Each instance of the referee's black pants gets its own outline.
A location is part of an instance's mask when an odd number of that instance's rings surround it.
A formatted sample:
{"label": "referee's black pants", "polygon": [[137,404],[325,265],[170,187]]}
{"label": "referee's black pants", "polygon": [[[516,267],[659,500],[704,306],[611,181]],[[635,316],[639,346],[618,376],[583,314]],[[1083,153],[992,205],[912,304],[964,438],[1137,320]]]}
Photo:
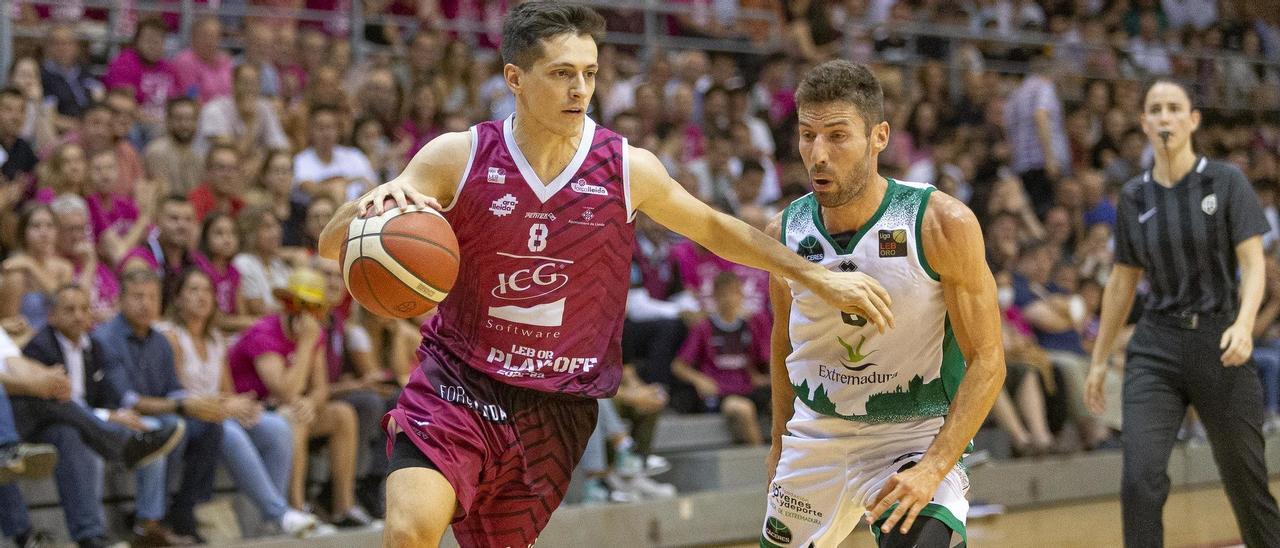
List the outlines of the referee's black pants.
{"label": "referee's black pants", "polygon": [[1163,546],[1162,511],[1171,485],[1167,473],[1170,454],[1188,404],[1195,407],[1207,433],[1217,467],[1247,547],[1280,547],[1280,512],[1268,488],[1262,429],[1263,407],[1261,388],[1253,362],[1237,367],[1226,367],[1221,363],[1220,336],[1235,318],[1202,316],[1194,328],[1186,321],[1148,312],[1139,323],[1128,348],[1123,389],[1122,439],[1124,449],[1122,499],[1123,527],[1126,548]]}

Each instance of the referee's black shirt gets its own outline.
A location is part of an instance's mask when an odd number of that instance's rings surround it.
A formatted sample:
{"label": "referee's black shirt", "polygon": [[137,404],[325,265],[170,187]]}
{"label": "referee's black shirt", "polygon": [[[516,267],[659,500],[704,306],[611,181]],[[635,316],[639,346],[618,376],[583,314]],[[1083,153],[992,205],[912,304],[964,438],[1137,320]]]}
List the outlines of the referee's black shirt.
{"label": "referee's black shirt", "polygon": [[1166,313],[1217,313],[1234,315],[1238,307],[1236,244],[1269,230],[1262,208],[1252,188],[1241,171],[1233,165],[1200,157],[1189,172],[1171,189],[1156,183],[1149,170],[1125,183],[1119,199],[1115,243],[1115,262],[1143,268],[1150,282],[1150,293],[1146,302],[1146,311]]}

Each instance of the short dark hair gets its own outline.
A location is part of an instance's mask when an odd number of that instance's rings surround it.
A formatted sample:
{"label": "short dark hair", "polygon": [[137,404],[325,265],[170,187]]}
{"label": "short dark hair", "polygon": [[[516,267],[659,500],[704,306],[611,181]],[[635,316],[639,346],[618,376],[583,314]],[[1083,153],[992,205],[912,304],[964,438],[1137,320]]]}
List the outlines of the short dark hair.
{"label": "short dark hair", "polygon": [[188,105],[195,109],[198,116],[200,107],[200,106],[195,100],[187,96],[179,96],[169,100],[166,104],[165,109],[166,116],[171,115],[174,109],[184,105]]}
{"label": "short dark hair", "polygon": [[162,36],[167,36],[170,31],[169,26],[159,16],[147,16],[138,21],[132,43],[136,47],[142,33],[147,30],[157,30],[161,32]]}
{"label": "short dark hair", "polygon": [[1196,110],[1196,98],[1192,86],[1183,81],[1169,77],[1158,77],[1148,81],[1145,85],[1142,93],[1139,99],[1140,102],[1138,106],[1139,112],[1144,112],[1147,98],[1151,90],[1157,85],[1163,83],[1169,84],[1177,87],[1182,90],[1188,99],[1190,110]]}
{"label": "short dark hair", "polygon": [[21,101],[25,102],[25,96],[22,91],[18,90],[16,87],[8,86],[0,89],[0,98],[15,98]]}
{"label": "short dark hair", "polygon": [[605,29],[605,19],[589,7],[550,1],[524,2],[509,12],[504,20],[500,52],[504,63],[513,64],[527,71],[544,53],[543,40],[562,34],[589,35],[598,43],[602,39]]}
{"label": "short dark hair", "polygon": [[162,285],[162,279],[159,274],[149,268],[136,267],[127,270],[122,273],[120,277],[120,285],[122,293],[127,288],[133,285],[147,283],[154,283],[158,285]]}
{"label": "short dark hair", "polygon": [[877,78],[866,66],[843,60],[833,60],[822,63],[810,70],[797,88],[795,95],[797,106],[802,108],[806,106],[840,102],[851,103],[864,121],[866,131],[869,135],[872,126],[884,121],[883,106],[883,91]]}
{"label": "short dark hair", "polygon": [[326,113],[331,114],[340,119],[341,119],[342,113],[341,109],[334,105],[323,103],[318,103],[309,108],[308,115],[308,119],[313,119],[319,115]]}
{"label": "short dark hair", "polygon": [[77,284],[73,283],[68,283],[55,288],[53,292],[50,293],[50,308],[55,308],[61,304],[63,298],[63,294],[72,290],[82,293],[87,297],[88,295],[84,288]]}

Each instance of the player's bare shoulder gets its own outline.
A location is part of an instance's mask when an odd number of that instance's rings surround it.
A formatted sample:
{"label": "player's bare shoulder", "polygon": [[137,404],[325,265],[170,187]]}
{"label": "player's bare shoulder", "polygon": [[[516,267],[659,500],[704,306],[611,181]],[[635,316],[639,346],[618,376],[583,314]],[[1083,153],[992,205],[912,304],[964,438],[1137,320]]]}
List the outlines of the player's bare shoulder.
{"label": "player's bare shoulder", "polygon": [[976,249],[978,258],[982,258],[985,249],[980,225],[973,211],[960,200],[941,191],[935,191],[930,194],[921,227],[922,241],[926,259],[932,268],[945,278],[948,273],[963,273]]}
{"label": "player's bare shoulder", "polygon": [[435,197],[446,207],[452,200],[453,195],[471,160],[473,144],[473,137],[470,131],[443,133],[424,145],[415,155],[401,176],[409,178],[416,188],[425,195]]}
{"label": "player's bare shoulder", "polygon": [[773,216],[765,227],[764,232],[769,236],[775,239],[781,239],[782,233],[782,221],[783,213],[779,212]]}

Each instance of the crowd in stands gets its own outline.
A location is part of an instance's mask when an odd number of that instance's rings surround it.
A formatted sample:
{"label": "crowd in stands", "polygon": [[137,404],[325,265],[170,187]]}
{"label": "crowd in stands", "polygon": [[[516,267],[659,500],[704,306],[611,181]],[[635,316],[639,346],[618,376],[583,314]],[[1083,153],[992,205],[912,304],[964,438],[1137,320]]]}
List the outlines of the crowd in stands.
{"label": "crowd in stands", "polygon": [[[124,7],[117,18],[74,1],[51,3],[14,1],[15,27],[35,31],[40,40],[17,40],[0,103],[0,467],[35,447],[54,446],[60,459],[54,475],[70,538],[83,546],[112,545],[102,505],[104,461],[136,476],[135,546],[200,542],[193,506],[210,498],[219,466],[253,502],[269,531],[300,535],[377,522],[386,443],[377,423],[416,364],[418,322],[379,318],[350,301],[338,265],[315,256],[319,233],[339,205],[400,172],[415,151],[434,136],[513,113],[494,44],[505,1],[366,0],[365,16],[396,15],[418,24],[371,22],[363,29],[368,55],[353,59],[348,3],[331,0],[221,1],[280,9],[256,18],[200,16],[180,43],[177,11],[154,16]],[[1239,165],[1254,185],[1269,218],[1267,295],[1255,335],[1270,415],[1280,417],[1280,214],[1280,13],[1237,0],[897,0],[686,2],[693,10],[662,21],[672,35],[747,41],[767,51],[761,54],[650,50],[603,44],[591,116],[657,155],[688,192],[760,228],[808,189],[808,175],[797,154],[793,89],[808,66],[836,55],[872,65],[882,84],[892,136],[878,163],[886,176],[933,184],[966,202],[980,216],[1004,314],[1009,379],[992,416],[1019,456],[1078,451],[1113,444],[1119,420],[1084,412],[1080,393],[1110,263],[1116,192],[1150,163],[1151,152],[1136,120],[1143,78],[1165,75],[1190,81],[1206,114],[1196,140],[1197,152]],[[648,479],[671,465],[653,452],[654,427],[664,413],[721,413],[742,444],[766,444],[770,315],[767,274],[727,262],[641,216],[624,331],[625,378],[616,398],[602,402],[601,424],[583,461],[588,501],[621,501],[674,496],[672,487]],[[0,529],[22,547],[37,538],[16,485],[0,485]],[[943,39],[910,30],[929,23],[986,32],[990,39]],[[636,11],[606,10],[611,29],[636,33]],[[328,478],[308,476],[309,454],[327,448]],[[478,21],[491,31],[473,35],[446,30],[438,22]],[[780,26],[737,17],[746,8],[774,12]],[[288,10],[305,7],[330,15],[322,21],[295,21]],[[129,36],[117,53],[90,37]],[[998,37],[1034,32],[1047,46]]]}

